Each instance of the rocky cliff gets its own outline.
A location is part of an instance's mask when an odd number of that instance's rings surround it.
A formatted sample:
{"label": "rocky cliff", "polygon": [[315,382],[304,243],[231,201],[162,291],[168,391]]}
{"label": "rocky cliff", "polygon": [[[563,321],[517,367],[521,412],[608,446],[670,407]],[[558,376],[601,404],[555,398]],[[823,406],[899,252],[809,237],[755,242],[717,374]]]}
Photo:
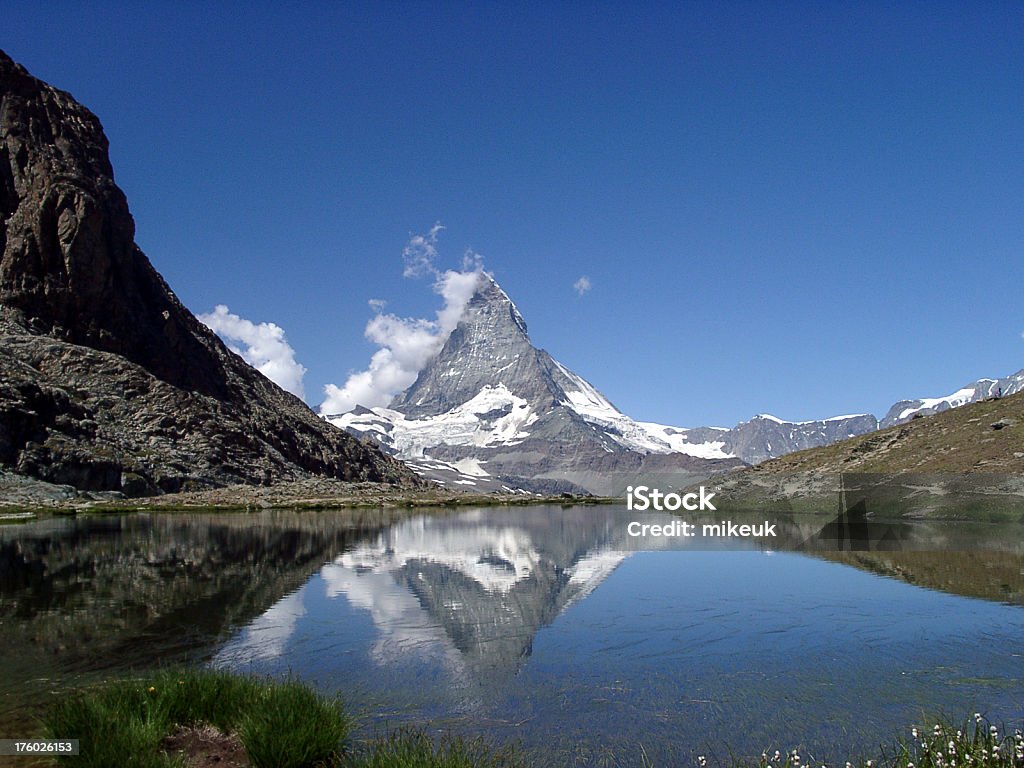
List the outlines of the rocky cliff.
{"label": "rocky cliff", "polygon": [[139,495],[241,482],[264,483],[316,474],[349,480],[412,481],[402,465],[317,418],[300,400],[280,389],[231,352],[182,305],[134,242],[134,224],[124,193],[115,185],[105,136],[98,118],[66,93],[44,84],[0,51],[0,441],[0,467],[85,490],[107,490]]}

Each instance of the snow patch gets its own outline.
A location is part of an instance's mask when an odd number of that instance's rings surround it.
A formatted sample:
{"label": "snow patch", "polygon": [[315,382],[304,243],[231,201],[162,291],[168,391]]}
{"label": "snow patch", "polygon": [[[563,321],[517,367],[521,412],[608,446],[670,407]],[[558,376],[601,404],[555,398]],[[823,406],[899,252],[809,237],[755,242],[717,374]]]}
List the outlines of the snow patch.
{"label": "snow patch", "polygon": [[[486,386],[470,400],[443,414],[417,419],[408,419],[400,412],[382,407],[360,413],[350,412],[327,418],[329,422],[344,429],[366,431],[374,424],[387,423],[391,425],[392,446],[399,456],[406,459],[423,457],[426,450],[437,445],[478,446],[504,445],[530,437],[527,428],[539,418],[532,410],[525,399],[513,395],[503,383],[496,386]],[[457,468],[469,476],[489,476],[478,464],[466,464],[469,469]],[[482,419],[481,415],[506,410],[506,414],[493,420]]]}
{"label": "snow patch", "polygon": [[836,416],[818,420],[798,421],[787,421],[770,414],[758,414],[753,418],[772,421],[778,424],[785,425],[798,425],[802,426],[815,423],[841,421],[861,417],[868,414],[852,414]]}
{"label": "snow patch", "polygon": [[917,401],[918,405],[909,407],[900,412],[897,420],[902,420],[919,411],[929,409],[933,409],[944,403],[953,408],[961,406],[971,402],[977,397],[977,392],[976,387],[971,387],[963,388],[952,394],[944,397],[934,398],[923,398]]}
{"label": "snow patch", "polygon": [[481,460],[474,458],[465,458],[451,463],[454,468],[464,475],[472,477],[490,477],[489,473],[481,467]]}
{"label": "snow patch", "polygon": [[625,448],[642,453],[666,454],[676,452],[700,458],[729,458],[733,456],[723,451],[724,441],[692,443],[686,439],[686,429],[648,422],[637,422],[622,413],[592,385],[557,361],[554,361],[559,370],[573,387],[565,390],[567,400],[565,404],[592,425],[603,431],[614,441]]}
{"label": "snow patch", "polygon": [[501,527],[482,525],[478,527],[453,529],[449,526],[437,525],[423,518],[418,518],[394,527],[371,543],[362,545],[336,558],[334,564],[355,573],[395,573],[410,562],[423,561],[438,563],[463,574],[475,581],[488,592],[507,594],[515,585],[533,574],[540,560],[540,555],[527,532],[513,526]]}
{"label": "snow patch", "polygon": [[686,454],[697,458],[712,459],[734,458],[734,455],[724,450],[725,441],[707,441],[700,443],[694,443],[689,441],[686,430],[650,422],[636,422],[639,426],[655,439],[665,442],[671,451]]}

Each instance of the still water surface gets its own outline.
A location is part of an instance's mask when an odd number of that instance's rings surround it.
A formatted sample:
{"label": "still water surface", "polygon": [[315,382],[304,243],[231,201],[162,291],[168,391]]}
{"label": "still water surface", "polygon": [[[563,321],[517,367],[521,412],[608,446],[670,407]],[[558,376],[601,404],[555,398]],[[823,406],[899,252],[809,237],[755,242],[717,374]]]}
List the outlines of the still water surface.
{"label": "still water surface", "polygon": [[[851,553],[765,550],[752,542],[711,542],[674,549],[657,540],[638,542],[625,534],[631,514],[616,506],[471,509],[395,519],[366,513],[264,513],[256,515],[149,515],[51,520],[0,529],[0,722],[11,723],[49,692],[104,676],[189,660],[242,671],[296,675],[326,692],[340,692],[362,715],[365,731],[428,721],[435,727],[518,742],[549,764],[638,764],[643,753],[659,765],[802,745],[822,761],[873,752],[898,732],[942,711],[960,719],[978,710],[1008,721],[1024,717],[1024,533],[1019,525],[920,523],[903,530],[915,551]],[[790,521],[791,542],[799,542],[822,521]]]}

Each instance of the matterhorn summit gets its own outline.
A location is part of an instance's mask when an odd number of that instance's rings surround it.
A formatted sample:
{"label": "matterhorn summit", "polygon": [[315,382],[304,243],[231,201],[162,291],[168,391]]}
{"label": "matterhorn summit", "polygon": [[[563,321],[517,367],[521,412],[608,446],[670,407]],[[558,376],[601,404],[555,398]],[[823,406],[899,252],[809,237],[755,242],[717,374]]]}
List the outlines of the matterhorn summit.
{"label": "matterhorn summit", "polygon": [[685,430],[634,421],[615,408],[595,387],[531,343],[524,317],[490,274],[480,271],[479,282],[460,319],[438,354],[421,370],[415,382],[387,407],[357,408],[346,413],[326,416],[331,422],[359,436],[371,437],[425,476],[446,484],[484,490],[617,493],[634,477],[650,472],[671,473],[677,482],[689,482],[742,463],[726,451],[716,429]]}

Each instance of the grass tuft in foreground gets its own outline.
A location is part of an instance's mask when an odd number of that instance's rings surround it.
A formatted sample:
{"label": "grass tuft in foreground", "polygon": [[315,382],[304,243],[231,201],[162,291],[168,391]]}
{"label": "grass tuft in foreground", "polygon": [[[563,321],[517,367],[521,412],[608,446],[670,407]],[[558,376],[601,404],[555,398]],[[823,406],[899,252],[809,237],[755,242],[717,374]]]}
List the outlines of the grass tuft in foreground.
{"label": "grass tuft in foreground", "polygon": [[72,694],[58,702],[44,718],[44,727],[48,738],[80,738],[81,755],[60,759],[82,768],[177,768],[183,765],[181,758],[164,753],[162,743],[176,728],[209,723],[225,733],[238,733],[254,768],[303,768],[338,765],[353,721],[345,715],[339,702],[322,697],[296,681],[271,682],[219,671],[166,671],[144,681],[135,680],[119,681]]}
{"label": "grass tuft in foreground", "polygon": [[261,691],[257,706],[250,707],[240,723],[239,732],[242,743],[255,768],[298,768],[317,765],[331,758],[337,760],[343,753],[343,744],[353,723],[345,716],[340,701],[324,699],[303,684],[293,680],[270,686]]}

